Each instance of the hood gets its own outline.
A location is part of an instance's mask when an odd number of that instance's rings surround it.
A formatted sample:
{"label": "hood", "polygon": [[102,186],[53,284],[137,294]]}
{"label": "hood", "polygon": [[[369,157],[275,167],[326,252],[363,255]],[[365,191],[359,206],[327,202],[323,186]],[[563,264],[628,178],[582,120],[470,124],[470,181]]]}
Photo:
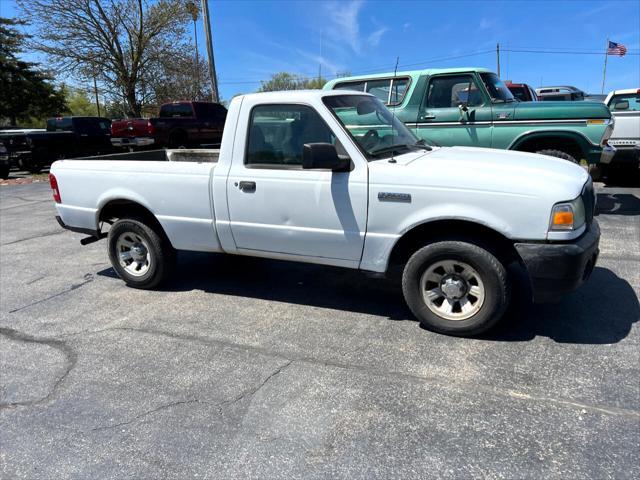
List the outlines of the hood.
{"label": "hood", "polygon": [[566,160],[538,154],[485,148],[465,147],[442,147],[420,155],[413,153],[400,157],[396,157],[397,165],[404,165],[408,171],[400,171],[387,161],[372,162],[372,168],[388,171],[396,170],[392,176],[401,175],[397,180],[402,183],[439,188],[482,191],[533,197],[552,197],[554,202],[571,200],[579,195],[588,177],[588,173],[580,166]]}
{"label": "hood", "polygon": [[611,114],[607,106],[602,103],[586,101],[544,101],[540,102],[520,102],[515,104],[514,120],[518,120],[567,119],[582,119],[601,118],[606,119],[611,118]]}

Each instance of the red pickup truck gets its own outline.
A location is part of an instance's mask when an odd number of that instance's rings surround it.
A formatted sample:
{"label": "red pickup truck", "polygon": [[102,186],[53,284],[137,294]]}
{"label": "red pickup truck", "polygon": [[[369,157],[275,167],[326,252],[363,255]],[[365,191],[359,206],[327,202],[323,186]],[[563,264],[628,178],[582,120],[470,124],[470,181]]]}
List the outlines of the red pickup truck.
{"label": "red pickup truck", "polygon": [[158,117],[146,119],[141,118],[114,120],[111,125],[111,141],[114,146],[135,148],[152,146],[175,148],[220,143],[227,112],[224,106],[216,103],[204,102],[178,101],[161,105]]}

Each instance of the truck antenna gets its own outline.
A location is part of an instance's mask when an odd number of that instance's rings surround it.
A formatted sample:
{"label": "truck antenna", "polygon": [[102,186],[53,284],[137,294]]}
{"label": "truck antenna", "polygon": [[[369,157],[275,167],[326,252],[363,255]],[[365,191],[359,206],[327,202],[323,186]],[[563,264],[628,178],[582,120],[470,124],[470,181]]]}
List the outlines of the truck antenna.
{"label": "truck antenna", "polygon": [[[399,60],[399,56],[397,56],[396,62],[394,70],[394,75],[391,81],[389,95],[388,99],[390,103],[393,92],[393,84],[397,75],[397,72]],[[395,116],[395,106],[392,111],[392,122],[391,126],[392,130],[392,143],[393,143]],[[391,157],[388,163],[397,163],[394,157],[394,152],[392,149],[391,153]]]}

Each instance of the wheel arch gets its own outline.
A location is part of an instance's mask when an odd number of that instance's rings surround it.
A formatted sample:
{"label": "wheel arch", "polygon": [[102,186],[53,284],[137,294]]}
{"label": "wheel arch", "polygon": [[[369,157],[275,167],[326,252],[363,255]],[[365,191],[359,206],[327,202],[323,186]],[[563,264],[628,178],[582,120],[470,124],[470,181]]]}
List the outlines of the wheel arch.
{"label": "wheel arch", "polygon": [[461,219],[439,219],[421,223],[410,228],[399,237],[392,248],[387,263],[387,272],[404,264],[415,251],[430,242],[456,239],[474,241],[487,248],[502,261],[505,265],[520,259],[512,241],[503,234],[488,226],[471,220]]}
{"label": "wheel arch", "polygon": [[100,232],[102,223],[112,223],[116,220],[123,218],[135,218],[139,219],[149,226],[153,228],[168,241],[170,241],[162,225],[150,208],[139,201],[130,198],[122,197],[108,199],[101,206],[96,213],[96,217],[97,231]]}
{"label": "wheel arch", "polygon": [[588,158],[588,154],[593,145],[582,133],[560,130],[546,130],[544,131],[537,131],[525,132],[515,139],[506,149],[511,150],[533,152],[546,149],[553,149],[563,151],[570,154],[578,161],[583,158]]}

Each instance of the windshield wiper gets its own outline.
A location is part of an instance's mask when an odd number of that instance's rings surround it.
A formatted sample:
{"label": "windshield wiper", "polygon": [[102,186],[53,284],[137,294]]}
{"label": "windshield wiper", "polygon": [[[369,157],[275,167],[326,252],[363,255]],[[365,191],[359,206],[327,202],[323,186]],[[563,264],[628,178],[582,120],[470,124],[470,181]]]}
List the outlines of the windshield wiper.
{"label": "windshield wiper", "polygon": [[419,141],[414,144],[395,144],[387,146],[380,147],[373,150],[369,152],[370,155],[377,156],[381,154],[388,153],[401,150],[402,149],[412,150],[413,149],[417,149],[424,150],[422,149],[431,150],[431,148],[425,145],[421,145],[417,144],[421,141]]}
{"label": "windshield wiper", "polygon": [[426,139],[420,139],[412,145],[416,146],[420,146],[418,147],[428,150],[426,151],[431,151],[432,149],[432,147],[428,145],[427,144],[425,140]]}

